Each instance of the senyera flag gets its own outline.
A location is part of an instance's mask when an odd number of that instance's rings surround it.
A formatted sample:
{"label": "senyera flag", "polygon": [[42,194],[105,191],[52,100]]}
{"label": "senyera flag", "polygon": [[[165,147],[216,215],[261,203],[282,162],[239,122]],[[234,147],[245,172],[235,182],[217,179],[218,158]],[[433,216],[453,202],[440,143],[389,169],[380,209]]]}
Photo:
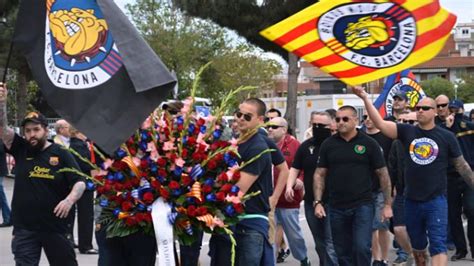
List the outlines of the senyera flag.
{"label": "senyera flag", "polygon": [[394,96],[399,92],[403,92],[407,96],[408,102],[407,107],[414,108],[419,101],[426,96],[423,90],[417,81],[414,74],[408,69],[401,72],[393,74],[387,77],[385,83],[384,87],[378,98],[374,101],[374,105],[378,110],[382,117],[388,117],[392,115],[393,108]]}
{"label": "senyera flag", "polygon": [[261,35],[346,83],[350,85],[354,85],[378,79],[403,70],[431,59],[441,50],[456,21],[456,16],[441,7],[438,0],[323,0],[262,31]]}
{"label": "senyera flag", "polygon": [[23,0],[20,7],[14,37],[14,44],[27,59],[32,73],[48,103],[57,113],[76,127],[105,150],[111,152],[130,136],[152,110],[164,100],[176,83],[175,79],[112,0]]}

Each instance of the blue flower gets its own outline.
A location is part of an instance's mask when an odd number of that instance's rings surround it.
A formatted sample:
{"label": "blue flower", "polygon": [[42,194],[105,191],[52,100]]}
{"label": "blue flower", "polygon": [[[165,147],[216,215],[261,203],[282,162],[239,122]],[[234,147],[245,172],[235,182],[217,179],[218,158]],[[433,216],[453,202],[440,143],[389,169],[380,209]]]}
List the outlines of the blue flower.
{"label": "blue flower", "polygon": [[229,216],[234,216],[235,214],[235,210],[232,205],[227,205],[224,211],[225,211],[225,213]]}
{"label": "blue flower", "polygon": [[118,159],[121,159],[125,157],[126,155],[127,157],[127,154],[124,150],[120,149],[119,148],[116,152],[116,157],[117,155]]}
{"label": "blue flower", "polygon": [[121,181],[125,178],[123,174],[121,173],[123,172],[116,172],[114,176],[115,181],[116,180]]}
{"label": "blue flower", "polygon": [[205,180],[204,184],[209,186],[213,186],[214,184],[214,180],[209,178]]}
{"label": "blue flower", "polygon": [[156,173],[158,170],[158,168],[156,164],[152,163],[150,166],[150,170],[152,173]]}
{"label": "blue flower", "polygon": [[191,136],[193,134],[195,129],[195,125],[193,124],[189,124],[188,127],[188,131]]}
{"label": "blue flower", "polygon": [[231,192],[232,193],[237,193],[241,190],[240,189],[238,186],[234,185],[233,187],[232,185]]}
{"label": "blue flower", "polygon": [[108,200],[106,199],[101,199],[99,203],[100,206],[104,208],[108,206],[109,204]]}
{"label": "blue flower", "polygon": [[117,209],[114,209],[113,213],[116,217],[117,216],[120,214],[121,210],[119,208],[115,208]]}
{"label": "blue flower", "polygon": [[219,139],[221,137],[222,131],[218,129],[214,131],[213,134],[214,139]]}
{"label": "blue flower", "polygon": [[146,208],[146,206],[140,203],[136,206],[137,210],[142,211],[144,211]]}
{"label": "blue flower", "polygon": [[210,194],[206,195],[206,201],[209,202],[214,202],[216,201],[216,197],[215,194],[211,193],[213,194]]}
{"label": "blue flower", "polygon": [[181,189],[176,189],[171,191],[172,195],[177,196],[181,195],[182,193]]}
{"label": "blue flower", "polygon": [[88,180],[86,182],[86,189],[90,191],[93,191],[95,188],[95,184],[92,182],[94,181]]}
{"label": "blue flower", "polygon": [[184,170],[180,167],[176,167],[174,171],[173,170],[174,175],[180,177],[183,171]]}
{"label": "blue flower", "polygon": [[148,147],[148,143],[145,141],[141,141],[139,144],[139,149],[145,152],[146,151]]}
{"label": "blue flower", "polygon": [[141,141],[145,141],[145,143],[148,139],[148,133],[146,131],[142,131],[144,132],[141,132],[140,137],[141,137]]}
{"label": "blue flower", "polygon": [[108,175],[107,173],[107,179],[111,181],[115,180],[114,179],[114,174],[113,173],[109,173]]}
{"label": "blue flower", "polygon": [[200,133],[205,134],[207,129],[208,128],[204,125],[203,124],[200,128]]}
{"label": "blue flower", "polygon": [[176,119],[176,123],[179,125],[182,125],[184,122],[184,118],[182,116],[178,116]]}

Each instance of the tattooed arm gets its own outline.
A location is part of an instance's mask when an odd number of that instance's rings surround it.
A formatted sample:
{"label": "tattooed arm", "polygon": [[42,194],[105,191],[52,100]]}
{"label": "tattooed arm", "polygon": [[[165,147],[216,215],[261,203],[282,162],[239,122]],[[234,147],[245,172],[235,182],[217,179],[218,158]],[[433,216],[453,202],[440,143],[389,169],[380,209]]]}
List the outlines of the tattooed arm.
{"label": "tattooed arm", "polygon": [[381,189],[383,193],[384,197],[384,204],[387,205],[391,205],[392,203],[391,190],[391,184],[390,177],[388,173],[387,167],[381,167],[383,168],[376,169],[375,172],[379,179]]}
{"label": "tattooed arm", "polygon": [[71,190],[69,194],[65,199],[58,203],[59,204],[55,207],[54,212],[58,218],[65,218],[67,217],[70,210],[75,203],[80,199],[84,192],[86,187],[84,181],[80,181],[75,183]]}
{"label": "tattooed arm", "polygon": [[471,169],[469,165],[466,161],[462,155],[458,157],[453,159],[452,161],[456,170],[463,178],[466,183],[473,189],[474,189],[474,173]]}
{"label": "tattooed arm", "polygon": [[8,127],[7,112],[7,85],[0,82],[0,139],[2,139],[4,144],[8,150],[11,146],[13,141],[14,136],[14,132],[12,128]]}
{"label": "tattooed arm", "polygon": [[326,216],[326,214],[323,206],[321,200],[322,200],[322,196],[325,188],[325,180],[327,173],[327,168],[317,167],[313,177],[313,190],[315,202],[319,202],[313,206],[315,210],[315,216],[319,218],[322,218]]}

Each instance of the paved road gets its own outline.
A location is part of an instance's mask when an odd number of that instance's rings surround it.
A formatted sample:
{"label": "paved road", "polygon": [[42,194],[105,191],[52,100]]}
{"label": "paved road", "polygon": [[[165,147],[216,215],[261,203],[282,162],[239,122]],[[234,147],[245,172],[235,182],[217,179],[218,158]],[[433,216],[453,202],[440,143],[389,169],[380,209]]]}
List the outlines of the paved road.
{"label": "paved road", "polygon": [[[0,228],[0,266],[13,266],[14,262],[10,247],[12,227],[7,228]],[[303,232],[308,250],[308,255],[313,265],[319,265],[319,263],[310,231],[303,216],[300,216]],[[78,261],[80,266],[88,266],[97,265],[97,255],[83,255],[78,253]],[[205,236],[204,243],[201,255],[201,265],[210,265],[209,257],[207,256],[209,236]],[[11,198],[13,187],[13,180],[7,177],[4,181],[4,185],[9,201]],[[461,266],[474,265],[474,262],[470,260],[465,260],[457,262],[450,262],[449,265],[457,265]],[[290,256],[283,264],[277,264],[283,266],[287,266],[300,265],[297,261]],[[48,265],[46,258],[43,253],[41,264],[39,265]],[[390,259],[394,260],[395,256],[394,251],[390,249]],[[449,255],[453,255],[451,251]]]}

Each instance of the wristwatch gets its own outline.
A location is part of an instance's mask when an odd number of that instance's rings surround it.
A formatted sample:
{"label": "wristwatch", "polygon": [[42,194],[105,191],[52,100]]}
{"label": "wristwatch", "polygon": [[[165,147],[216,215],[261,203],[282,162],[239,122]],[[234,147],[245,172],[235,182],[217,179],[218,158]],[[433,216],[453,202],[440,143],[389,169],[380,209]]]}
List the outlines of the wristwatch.
{"label": "wristwatch", "polygon": [[313,203],[313,207],[315,207],[319,204],[323,204],[324,203],[320,200],[314,200]]}

